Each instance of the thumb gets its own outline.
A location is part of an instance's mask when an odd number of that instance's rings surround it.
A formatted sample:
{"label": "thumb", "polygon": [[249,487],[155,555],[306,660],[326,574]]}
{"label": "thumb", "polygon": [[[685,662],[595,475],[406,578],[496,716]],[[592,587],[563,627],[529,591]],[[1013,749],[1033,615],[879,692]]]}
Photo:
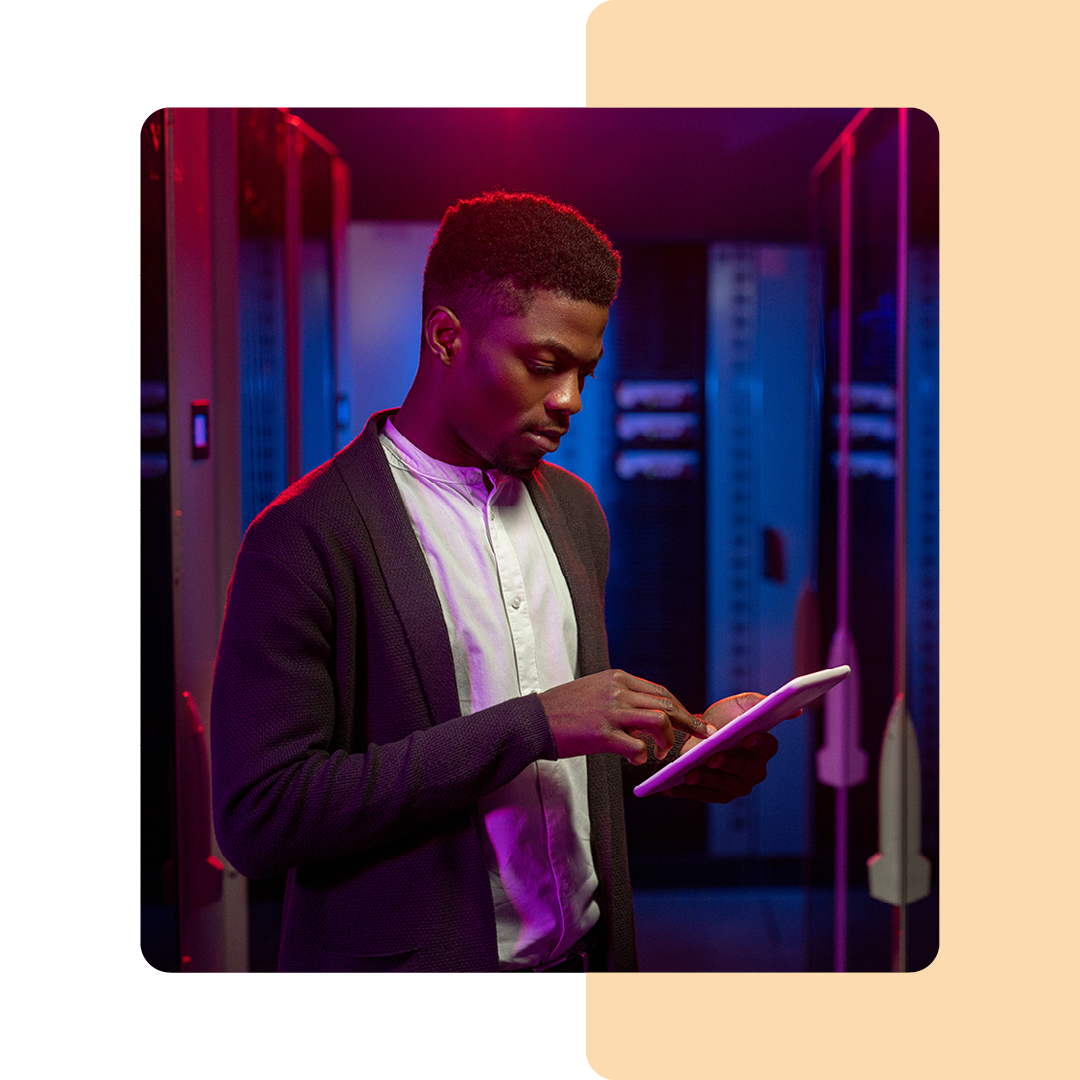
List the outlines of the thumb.
{"label": "thumb", "polygon": [[746,692],[719,700],[709,707],[703,718],[707,723],[719,728],[740,716],[758,702],[763,699],[763,695],[751,692]]}

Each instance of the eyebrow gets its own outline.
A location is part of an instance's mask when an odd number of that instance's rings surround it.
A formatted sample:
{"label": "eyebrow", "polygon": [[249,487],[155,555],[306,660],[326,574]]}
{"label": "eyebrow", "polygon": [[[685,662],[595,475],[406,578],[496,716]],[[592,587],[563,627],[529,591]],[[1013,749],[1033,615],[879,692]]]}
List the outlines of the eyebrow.
{"label": "eyebrow", "polygon": [[584,368],[585,367],[595,368],[604,354],[604,349],[602,345],[599,352],[593,359],[582,359],[563,343],[557,339],[551,338],[540,338],[529,343],[529,347],[546,349],[556,355],[565,363]]}

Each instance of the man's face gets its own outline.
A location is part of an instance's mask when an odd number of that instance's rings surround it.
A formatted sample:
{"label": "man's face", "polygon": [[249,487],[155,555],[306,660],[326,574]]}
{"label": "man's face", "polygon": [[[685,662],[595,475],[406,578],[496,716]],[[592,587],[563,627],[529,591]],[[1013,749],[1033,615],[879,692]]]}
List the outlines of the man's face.
{"label": "man's face", "polygon": [[602,336],[608,320],[608,309],[587,301],[573,300],[545,290],[538,290],[524,314],[493,318],[479,339],[464,333],[463,346],[447,388],[451,397],[445,402],[449,424],[468,463],[483,468],[492,467],[516,476],[530,472],[546,453],[554,452],[570,424],[570,417],[581,409],[581,393],[586,377],[593,372],[602,354]]}

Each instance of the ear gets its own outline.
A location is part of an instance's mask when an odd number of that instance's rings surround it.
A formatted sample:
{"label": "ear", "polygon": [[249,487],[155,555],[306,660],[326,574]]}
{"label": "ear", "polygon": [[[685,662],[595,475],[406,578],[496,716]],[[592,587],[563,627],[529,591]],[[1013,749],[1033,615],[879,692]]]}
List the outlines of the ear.
{"label": "ear", "polygon": [[424,323],[424,342],[427,349],[444,365],[448,368],[462,347],[463,330],[460,320],[448,307],[436,306],[428,313]]}

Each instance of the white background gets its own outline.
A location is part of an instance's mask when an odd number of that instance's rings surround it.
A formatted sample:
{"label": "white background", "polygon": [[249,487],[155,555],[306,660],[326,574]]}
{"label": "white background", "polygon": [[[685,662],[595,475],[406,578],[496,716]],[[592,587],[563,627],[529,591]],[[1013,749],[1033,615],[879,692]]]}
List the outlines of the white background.
{"label": "white background", "polygon": [[240,4],[217,1],[170,6],[59,3],[5,14],[2,265],[3,458],[7,483],[3,526],[6,717],[4,946],[5,1057],[19,1077],[93,1071],[116,1077],[346,1075],[377,1077],[594,1077],[584,1055],[584,979],[506,981],[484,976],[394,978],[165,975],[143,961],[138,943],[138,279],[139,132],[146,115],[163,106],[245,105],[330,106],[584,106],[585,24],[593,2],[546,0],[542,9],[522,4],[460,0],[456,3]]}

